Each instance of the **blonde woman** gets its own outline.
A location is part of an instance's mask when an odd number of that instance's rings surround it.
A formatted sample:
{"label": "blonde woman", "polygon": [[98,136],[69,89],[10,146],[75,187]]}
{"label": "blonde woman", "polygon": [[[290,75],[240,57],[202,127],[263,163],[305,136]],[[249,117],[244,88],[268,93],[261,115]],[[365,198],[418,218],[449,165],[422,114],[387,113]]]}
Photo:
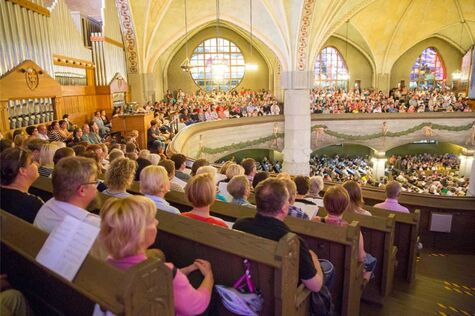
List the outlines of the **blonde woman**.
{"label": "blonde woman", "polygon": [[[132,196],[122,199],[108,199],[100,211],[101,221],[101,228],[98,240],[103,244],[109,255],[107,261],[112,265],[120,269],[125,270],[147,259],[147,249],[156,241],[157,230],[156,209],[154,203],[148,198],[141,196]],[[176,315],[195,315],[203,313],[209,304],[214,281],[210,262],[200,259],[196,259],[193,264],[178,270],[172,263],[165,263],[173,272],[173,293]],[[203,274],[204,278],[197,289],[193,288],[186,275],[198,269]]]}
{"label": "blonde woman", "polygon": [[185,188],[185,193],[188,200],[194,208],[189,212],[182,213],[183,216],[222,227],[228,228],[227,224],[222,220],[210,215],[210,206],[215,202],[216,190],[215,179],[208,173],[201,174],[198,174],[190,179]]}
{"label": "blonde woman", "polygon": [[323,207],[323,196],[320,195],[321,190],[324,188],[324,182],[322,177],[320,176],[311,176],[309,180],[309,191],[305,197],[305,199],[310,201],[314,203],[319,207]]}
{"label": "blonde woman", "polygon": [[[196,171],[196,175],[200,174],[204,174],[206,173],[210,175],[213,179],[213,183],[215,183],[217,187],[218,183],[217,174],[217,169],[214,167],[209,165],[207,166],[203,166],[197,169],[199,170]],[[220,193],[219,188],[216,193],[216,199],[221,200],[219,201],[227,202],[226,197]]]}
{"label": "blonde woman", "polygon": [[218,182],[218,186],[219,194],[223,196],[225,198],[226,202],[231,202],[233,199],[232,195],[228,192],[227,187],[228,184],[231,179],[235,176],[240,175],[244,175],[244,168],[241,166],[235,163],[231,163],[227,166],[225,174],[227,178]]}
{"label": "blonde woman", "polygon": [[166,193],[170,192],[170,183],[166,169],[161,166],[157,166],[151,165],[146,167],[141,171],[140,176],[140,192],[153,201],[158,209],[172,213],[176,214],[180,214],[180,211],[176,208],[170,205],[164,198]]}
{"label": "blonde woman", "polygon": [[347,181],[343,184],[344,190],[345,188],[348,193],[349,197],[349,204],[346,210],[348,212],[350,212],[363,215],[372,216],[372,214],[368,211],[362,208],[363,205],[364,207],[364,201],[362,196],[362,192],[360,186],[357,182],[353,181]]}
{"label": "blonde woman", "polygon": [[128,158],[118,158],[112,162],[106,172],[105,177],[105,183],[108,188],[101,193],[114,197],[123,198],[132,195],[125,191],[130,187],[133,182],[137,166],[135,161]]}
{"label": "blonde woman", "polygon": [[59,147],[56,145],[52,143],[42,144],[39,156],[39,162],[40,166],[38,169],[39,174],[42,176],[46,177],[50,177],[53,171],[54,167],[54,162],[53,158],[56,151]]}

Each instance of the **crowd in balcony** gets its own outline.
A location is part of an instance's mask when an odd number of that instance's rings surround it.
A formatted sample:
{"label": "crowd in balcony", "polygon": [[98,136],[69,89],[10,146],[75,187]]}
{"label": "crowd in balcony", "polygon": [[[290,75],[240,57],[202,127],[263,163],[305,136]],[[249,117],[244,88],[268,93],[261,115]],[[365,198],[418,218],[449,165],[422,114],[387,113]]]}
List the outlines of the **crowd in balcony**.
{"label": "crowd in balcony", "polygon": [[362,113],[411,113],[434,112],[471,112],[471,109],[466,98],[451,91],[442,91],[435,89],[426,90],[422,89],[392,89],[389,94],[384,93],[380,91],[369,89],[352,89],[348,91],[337,89],[325,89],[317,88],[310,91],[310,103],[311,113],[318,114]]}

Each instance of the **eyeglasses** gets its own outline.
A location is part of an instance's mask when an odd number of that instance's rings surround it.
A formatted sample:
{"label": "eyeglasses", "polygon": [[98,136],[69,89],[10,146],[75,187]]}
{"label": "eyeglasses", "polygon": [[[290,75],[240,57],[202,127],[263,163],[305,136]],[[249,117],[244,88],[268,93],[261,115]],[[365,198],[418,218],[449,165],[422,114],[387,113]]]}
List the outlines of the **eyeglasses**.
{"label": "eyeglasses", "polygon": [[93,184],[97,186],[100,182],[99,180],[97,180],[93,181],[80,184],[82,185],[88,185]]}

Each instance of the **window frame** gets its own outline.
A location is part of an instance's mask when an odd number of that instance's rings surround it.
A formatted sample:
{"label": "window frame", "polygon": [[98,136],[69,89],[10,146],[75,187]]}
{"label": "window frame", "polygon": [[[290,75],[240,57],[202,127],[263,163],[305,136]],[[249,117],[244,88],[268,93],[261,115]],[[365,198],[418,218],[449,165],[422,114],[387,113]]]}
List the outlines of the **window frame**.
{"label": "window frame", "polygon": [[[345,59],[338,49],[334,46],[330,45],[322,48],[319,53],[316,57],[313,66],[314,75],[313,78],[313,86],[320,88],[327,88],[338,89],[342,87],[339,83],[343,83],[343,87],[346,90],[348,89],[350,80],[349,76],[350,72],[347,64]],[[333,71],[329,74],[331,79],[322,79],[321,75],[322,73],[322,67],[320,62],[319,68],[319,72],[316,71],[317,63],[319,60],[321,61],[321,57],[325,49],[334,49],[337,63],[337,67],[336,71],[331,70]],[[340,73],[338,65],[339,64],[338,59],[342,60],[341,61],[342,67],[346,72],[349,79],[345,80],[341,79],[338,79],[339,73]],[[335,73],[336,78],[334,81],[332,74]],[[322,82],[330,83],[326,85],[322,85]],[[327,72],[324,74],[328,74],[328,70]]]}
{"label": "window frame", "polygon": [[[239,86],[246,74],[246,62],[242,50],[234,41],[222,36],[221,37],[214,36],[203,39],[193,50],[190,57],[190,64],[193,66],[189,74],[195,85],[199,88],[208,92],[217,89],[220,91],[229,91]],[[223,59],[227,61],[227,70],[225,73],[224,80],[218,81],[212,78],[212,74],[211,65],[207,67],[207,60],[214,57],[218,56],[223,55]],[[216,40],[222,40],[227,42],[227,48],[220,51],[216,45]],[[206,43],[211,40],[214,41],[213,45],[207,45]],[[198,65],[195,64],[194,60],[202,61],[202,63]],[[215,48],[211,51],[206,51],[206,47]],[[239,76],[242,70],[242,74],[239,78]],[[239,63],[241,59],[243,63]],[[241,56],[235,56],[239,54]],[[235,63],[232,61],[238,61]]]}
{"label": "window frame", "polygon": [[[409,78],[409,88],[438,88],[443,89],[446,84],[447,76],[447,71],[445,63],[438,49],[432,46],[428,46],[422,50],[413,63],[410,69]],[[434,66],[435,75],[433,79],[428,79],[424,78],[420,75],[423,63],[421,63],[421,59],[425,52],[430,49],[434,51],[435,55]],[[438,64],[441,64],[439,66],[442,70],[442,79],[438,80],[437,75]],[[417,69],[419,73],[413,73],[415,69],[417,63],[419,64]],[[416,80],[412,80],[413,75],[416,76]],[[429,83],[432,82],[431,86],[425,83]],[[412,83],[416,83],[415,85]]]}

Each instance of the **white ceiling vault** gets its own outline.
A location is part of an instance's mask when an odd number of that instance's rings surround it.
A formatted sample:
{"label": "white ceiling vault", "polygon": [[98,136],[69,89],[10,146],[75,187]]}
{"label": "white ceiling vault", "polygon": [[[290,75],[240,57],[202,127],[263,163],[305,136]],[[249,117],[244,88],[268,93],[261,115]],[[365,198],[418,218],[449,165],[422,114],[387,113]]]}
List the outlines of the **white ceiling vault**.
{"label": "white ceiling vault", "polygon": [[[256,46],[263,54],[270,53],[277,59],[284,71],[310,69],[316,56],[331,36],[345,40],[348,22],[348,40],[366,56],[377,73],[389,73],[396,60],[405,52],[418,43],[428,38],[435,37],[445,40],[457,48],[462,53],[475,43],[475,0],[279,0],[253,0],[253,35],[258,40]],[[136,33],[139,62],[143,72],[152,72],[157,62],[165,57],[172,58],[174,52],[184,44],[185,27],[184,18],[184,0],[129,0]],[[225,26],[236,31],[246,37],[249,31],[249,0],[220,0],[220,18]],[[191,35],[216,22],[216,0],[188,0],[188,29]]]}

